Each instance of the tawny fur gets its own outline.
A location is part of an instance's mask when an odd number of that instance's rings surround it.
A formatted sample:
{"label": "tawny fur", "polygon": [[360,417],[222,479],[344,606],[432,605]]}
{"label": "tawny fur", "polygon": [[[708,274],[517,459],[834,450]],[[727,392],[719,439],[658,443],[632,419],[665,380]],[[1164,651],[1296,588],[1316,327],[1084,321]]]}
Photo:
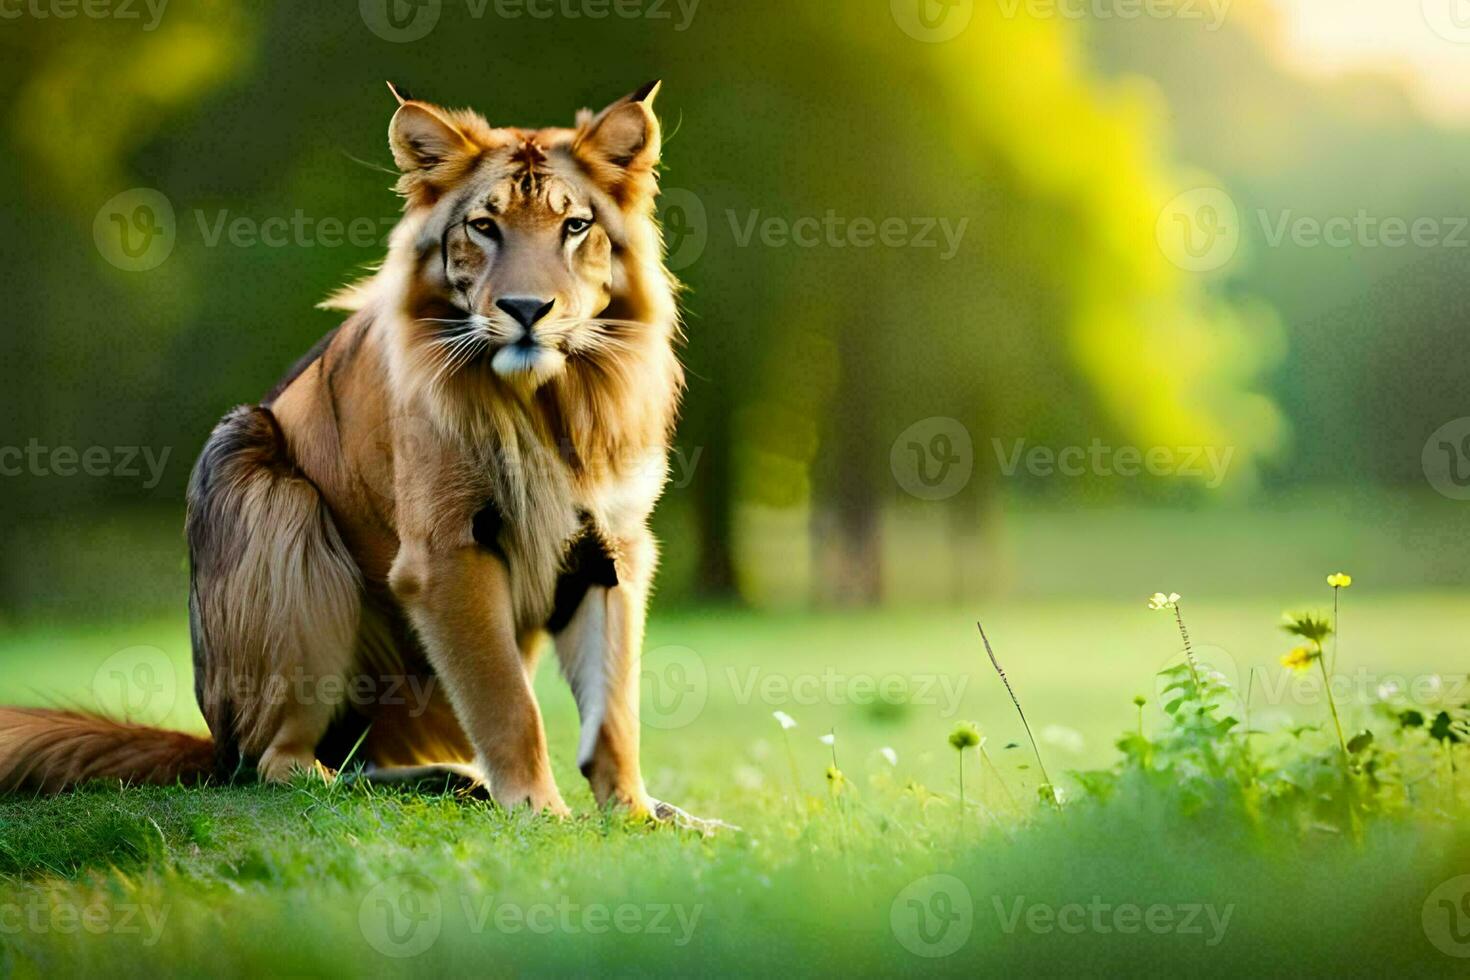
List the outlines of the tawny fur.
{"label": "tawny fur", "polygon": [[[558,657],[575,693],[584,726],[577,760],[599,800],[666,817],[680,812],[648,797],[639,769],[638,664],[657,549],[646,522],[667,478],[667,447],[684,381],[677,357],[677,285],[664,266],[662,238],[654,216],[660,137],[651,106],[656,84],[579,120],[575,129],[495,129],[476,114],[402,99],[389,133],[406,209],[379,272],[328,300],[352,315],[260,405],[237,408],[217,428],[191,478],[188,525],[192,570],[190,607],[200,705],[215,741],[53,712],[0,711],[0,787],[58,789],[92,777],[161,782],[213,771],[222,778],[244,767],[275,781],[322,762],[335,766],[355,739],[373,765],[472,764],[498,802],[566,812],[553,779],[530,678],[544,631],[556,630]],[[417,705],[344,702],[344,689],[389,678],[426,683]],[[551,297],[534,327],[511,318],[497,300],[513,296]],[[605,555],[606,572],[571,566],[573,554]]]}
{"label": "tawny fur", "polygon": [[0,791],[52,793],[89,780],[108,779],[138,784],[169,784],[196,781],[213,772],[214,748],[211,739],[142,726],[125,724],[102,717],[42,709],[0,708]]}

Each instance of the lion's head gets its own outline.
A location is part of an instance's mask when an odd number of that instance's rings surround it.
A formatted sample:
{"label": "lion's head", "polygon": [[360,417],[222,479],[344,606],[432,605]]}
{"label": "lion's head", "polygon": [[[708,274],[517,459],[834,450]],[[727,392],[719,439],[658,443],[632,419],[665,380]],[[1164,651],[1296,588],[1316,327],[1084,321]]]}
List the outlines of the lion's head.
{"label": "lion's head", "polygon": [[406,200],[406,215],[394,238],[388,269],[398,270],[396,295],[415,360],[429,368],[435,383],[468,371],[487,368],[508,384],[533,390],[563,374],[578,358],[592,364],[653,340],[667,345],[675,316],[672,282],[662,265],[662,244],[654,217],[661,130],[651,107],[659,85],[653,82],[596,114],[584,111],[573,128],[494,128],[474,112],[447,109],[404,98],[390,124],[390,145],[401,175],[397,188]]}

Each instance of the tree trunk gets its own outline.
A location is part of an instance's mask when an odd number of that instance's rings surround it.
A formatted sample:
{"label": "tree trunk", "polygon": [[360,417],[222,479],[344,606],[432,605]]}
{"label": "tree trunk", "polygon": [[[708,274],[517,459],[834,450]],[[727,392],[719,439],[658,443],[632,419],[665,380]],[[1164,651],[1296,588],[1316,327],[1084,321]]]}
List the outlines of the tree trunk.
{"label": "tree trunk", "polygon": [[724,602],[738,600],[733,549],[735,499],[733,464],[733,443],[728,406],[722,406],[711,415],[701,458],[701,469],[695,480],[694,507],[699,539],[696,572],[696,592],[701,598]]}

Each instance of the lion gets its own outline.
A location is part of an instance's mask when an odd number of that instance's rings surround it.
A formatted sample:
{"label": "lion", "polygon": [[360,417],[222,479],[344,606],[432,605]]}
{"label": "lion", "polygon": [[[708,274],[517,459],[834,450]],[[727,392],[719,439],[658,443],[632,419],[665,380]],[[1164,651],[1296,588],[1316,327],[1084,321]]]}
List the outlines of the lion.
{"label": "lion", "polygon": [[548,634],[580,711],[578,762],[598,804],[661,820],[705,824],[649,796],[640,769],[639,662],[658,548],[647,524],[666,481],[668,447],[682,395],[678,285],[666,267],[656,208],[661,142],[654,82],[565,128],[494,128],[473,111],[447,109],[400,94],[388,133],[404,208],[379,271],[322,304],[349,314],[261,402],[228,412],[207,441],[188,485],[189,610],[198,702],[211,739],[88,715],[40,709],[0,709],[0,788],[52,792],[100,777],[149,784],[258,777],[274,784],[314,771],[328,778],[355,759],[364,777],[386,783],[450,782],[473,787],[502,807],[568,814],[553,774],[531,677]]}

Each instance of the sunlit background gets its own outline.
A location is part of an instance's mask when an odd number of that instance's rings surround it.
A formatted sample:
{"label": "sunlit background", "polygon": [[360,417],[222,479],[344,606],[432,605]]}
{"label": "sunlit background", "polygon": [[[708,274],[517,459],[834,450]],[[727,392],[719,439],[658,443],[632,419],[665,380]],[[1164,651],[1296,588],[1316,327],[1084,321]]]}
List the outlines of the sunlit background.
{"label": "sunlit background", "polygon": [[[710,922],[677,961],[710,972],[912,970],[895,877],[952,871],[973,885],[978,920],[995,894],[1045,901],[1240,901],[1228,948],[1139,936],[977,935],[964,955],[923,965],[1137,973],[1140,962],[1238,974],[1303,959],[1322,973],[1453,971],[1429,927],[1440,882],[1464,884],[1464,736],[1470,597],[1470,0],[36,0],[0,0],[0,703],[84,708],[197,732],[182,521],[188,469],[222,413],[258,398],[337,320],[314,304],[377,262],[399,209],[387,140],[391,81],[422,99],[481,110],[494,124],[559,125],[662,77],[664,229],[683,292],[689,387],[656,529],[664,551],[641,669],[641,765],[651,794],[747,828],[719,841],[617,829],[578,773],[579,713],[550,656],[535,679],[552,769],[577,818],[555,828],[419,795],[383,799],[357,785],[93,790],[71,799],[0,801],[0,914],[25,895],[60,910],[101,888],[175,913],[160,947],[0,930],[0,969],[68,975],[65,942],[97,972],[392,973],[362,915],[382,913],[380,877],[410,869],[457,898],[708,901]],[[506,936],[449,930],[432,959],[394,961],[405,971],[666,972],[671,950],[632,936]],[[1198,660],[1243,692],[1233,717],[1204,725],[1158,671],[1182,664],[1185,622]],[[1293,672],[1284,609],[1330,617],[1336,632],[1317,675]],[[1162,747],[1145,794],[1126,787],[1104,804],[1120,753]],[[1359,835],[1354,801],[1396,799],[1401,788],[1417,823],[1390,818]],[[1030,720],[1025,725],[978,640],[981,619]],[[1234,725],[1251,776],[1208,763]],[[986,764],[949,739],[959,723],[978,726]],[[1055,823],[1015,804],[1057,799],[1069,800]],[[1183,594],[1178,619],[1145,603],[1157,591]],[[1339,757],[1363,775],[1334,802]],[[1206,770],[1228,813],[1199,809]]]}
{"label": "sunlit background", "polygon": [[190,466],[216,418],[257,397],[335,321],[312,305],[375,259],[396,210],[385,140],[391,79],[423,99],[476,107],[498,124],[556,124],[662,76],[670,246],[686,292],[689,389],[672,484],[656,522],[665,550],[658,608],[924,606],[1088,597],[1128,603],[1159,587],[1220,596],[1279,593],[1349,564],[1378,592],[1444,593],[1466,584],[1470,470],[1465,328],[1470,248],[1470,13],[1459,0],[1194,0],[1148,5],[1102,0],[962,0],[958,3],[668,2],[657,17],[508,17],[524,7],[462,2],[265,4],[178,0],[125,17],[65,17],[28,0],[0,18],[4,308],[0,456],[0,622],[14,626],[179,615],[183,607],[182,493]]}

